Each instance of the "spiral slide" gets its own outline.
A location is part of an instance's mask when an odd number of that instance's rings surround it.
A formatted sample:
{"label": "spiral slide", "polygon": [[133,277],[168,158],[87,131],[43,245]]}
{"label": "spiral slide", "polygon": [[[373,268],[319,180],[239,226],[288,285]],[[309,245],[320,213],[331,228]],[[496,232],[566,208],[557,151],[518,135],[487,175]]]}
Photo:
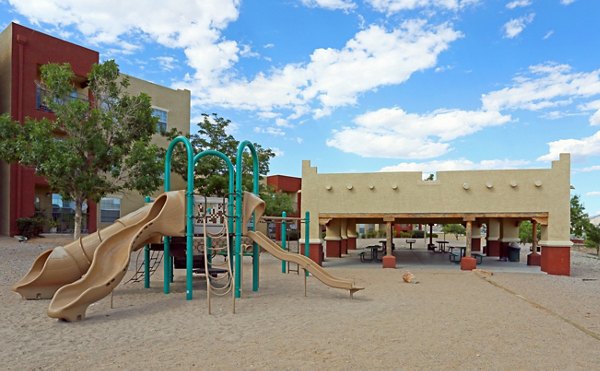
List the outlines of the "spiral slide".
{"label": "spiral slide", "polygon": [[77,281],[63,286],[56,291],[48,309],[48,316],[69,321],[78,321],[84,319],[87,306],[107,296],[120,282],[127,271],[131,252],[139,249],[150,240],[160,235],[185,236],[185,191],[176,191],[164,193],[157,198],[145,214],[137,223],[126,226],[103,241],[98,245],[87,273]]}
{"label": "spiral slide", "polygon": [[11,288],[25,299],[51,299],[59,288],[80,278],[87,272],[91,264],[96,248],[104,241],[125,228],[139,223],[149,212],[151,205],[147,205],[117,220],[114,224],[87,236],[74,241],[66,245],[47,250],[39,255],[26,275]]}
{"label": "spiral slide", "polygon": [[243,223],[244,234],[276,258],[282,260],[289,261],[298,265],[309,272],[323,283],[328,286],[341,289],[349,290],[351,298],[355,292],[364,289],[363,287],[357,287],[352,280],[333,276],[318,264],[309,258],[305,256],[288,252],[284,250],[276,243],[261,232],[247,230],[248,222],[254,212],[257,221],[263,215],[265,207],[264,201],[253,194],[248,192],[244,192]]}

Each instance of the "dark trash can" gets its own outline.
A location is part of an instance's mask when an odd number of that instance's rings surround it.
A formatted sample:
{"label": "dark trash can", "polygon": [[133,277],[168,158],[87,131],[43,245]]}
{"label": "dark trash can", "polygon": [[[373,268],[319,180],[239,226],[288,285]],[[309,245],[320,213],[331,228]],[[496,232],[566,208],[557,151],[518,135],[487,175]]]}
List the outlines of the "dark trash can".
{"label": "dark trash can", "polygon": [[519,262],[520,260],[520,247],[510,246],[509,247],[508,256],[508,260],[511,262]]}

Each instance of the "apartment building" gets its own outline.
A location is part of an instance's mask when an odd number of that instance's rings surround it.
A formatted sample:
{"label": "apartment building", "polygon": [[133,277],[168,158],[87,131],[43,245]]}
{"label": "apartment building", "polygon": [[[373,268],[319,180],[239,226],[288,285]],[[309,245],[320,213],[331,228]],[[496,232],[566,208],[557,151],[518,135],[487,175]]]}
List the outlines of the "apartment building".
{"label": "apartment building", "polygon": [[[86,84],[86,77],[93,64],[99,63],[99,53],[95,51],[34,30],[12,22],[0,35],[0,114],[9,113],[14,120],[24,122],[26,117],[37,119],[46,118],[53,119],[53,114],[42,103],[40,90],[36,82],[40,80],[40,66],[49,63],[69,63],[76,76],[76,95],[82,99],[89,99]],[[60,218],[58,231],[67,233],[73,230],[69,216],[72,205],[68,202],[63,202],[59,195],[52,192],[45,178],[36,175],[34,169],[15,164],[0,163],[0,235],[13,235],[17,233],[16,219],[23,217],[29,217],[41,212],[49,213],[54,218]],[[158,130],[166,130],[174,127],[184,133],[189,133],[190,115],[190,92],[186,90],[175,90],[164,87],[130,76],[130,94],[137,94],[143,91],[151,97],[154,111],[159,120]],[[135,193],[127,193],[109,196],[98,204],[88,201],[85,211],[84,231],[93,232],[99,227],[133,210],[143,204],[143,196]],[[165,139],[157,135],[154,139],[155,143],[165,146]],[[182,186],[181,180],[174,182],[174,189]]]}

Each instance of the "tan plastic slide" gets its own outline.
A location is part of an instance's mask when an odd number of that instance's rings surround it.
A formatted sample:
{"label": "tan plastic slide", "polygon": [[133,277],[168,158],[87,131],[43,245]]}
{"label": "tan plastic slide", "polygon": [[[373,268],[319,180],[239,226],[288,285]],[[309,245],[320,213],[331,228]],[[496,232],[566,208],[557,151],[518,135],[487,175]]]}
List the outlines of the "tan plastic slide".
{"label": "tan plastic slide", "polygon": [[48,308],[48,313],[50,317],[71,321],[82,320],[89,305],[105,297],[120,283],[128,268],[131,252],[139,249],[148,241],[160,235],[185,236],[185,191],[174,191],[161,194],[137,222],[121,229],[104,240],[98,245],[87,273],[78,280],[62,287],[57,290]]}
{"label": "tan plastic slide", "polygon": [[302,268],[306,270],[326,285],[335,288],[349,290],[351,298],[355,292],[365,288],[355,286],[353,280],[336,277],[332,275],[314,261],[305,256],[288,252],[284,250],[276,243],[261,232],[247,230],[248,222],[254,212],[257,221],[263,215],[265,207],[265,201],[253,194],[248,192],[244,192],[243,209],[243,226],[244,234],[246,235],[273,256],[278,259],[288,261],[297,264]]}
{"label": "tan plastic slide", "polygon": [[80,278],[87,272],[90,266],[96,249],[100,244],[123,229],[136,224],[146,216],[150,209],[151,205],[147,205],[115,221],[115,223],[105,228],[87,236],[74,241],[66,245],[47,250],[39,255],[26,275],[11,288],[25,299],[51,299],[59,288]]}

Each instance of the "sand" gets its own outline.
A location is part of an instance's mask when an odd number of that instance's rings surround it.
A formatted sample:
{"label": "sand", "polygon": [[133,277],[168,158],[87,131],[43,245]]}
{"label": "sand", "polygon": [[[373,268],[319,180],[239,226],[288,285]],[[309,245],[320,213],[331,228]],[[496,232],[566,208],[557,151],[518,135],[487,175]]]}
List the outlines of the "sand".
{"label": "sand", "polygon": [[[350,299],[348,293],[325,286],[313,277],[308,277],[308,294],[305,298],[303,275],[281,273],[281,263],[264,253],[261,258],[260,292],[251,292],[249,257],[245,262],[242,298],[236,302],[237,313],[232,315],[230,298],[218,298],[213,301],[213,315],[207,314],[205,281],[195,280],[194,300],[185,301],[185,271],[177,272],[171,295],[162,294],[162,272],[152,279],[152,289],[144,289],[142,283],[121,284],[114,293],[112,310],[109,296],[89,307],[84,322],[68,323],[46,317],[48,301],[25,301],[9,288],[24,274],[40,251],[57,244],[55,240],[39,239],[20,244],[13,239],[0,237],[0,369],[40,369],[311,369],[598,369],[600,365],[600,260],[580,252],[572,251],[572,277],[549,276],[543,273],[496,272],[491,276],[462,271],[450,262],[445,269],[415,266],[384,270],[377,264],[361,264],[355,255],[336,265],[337,259],[328,259],[326,264],[335,275],[352,278],[365,289]],[[409,269],[416,277],[418,284],[403,283],[402,276]]]}

